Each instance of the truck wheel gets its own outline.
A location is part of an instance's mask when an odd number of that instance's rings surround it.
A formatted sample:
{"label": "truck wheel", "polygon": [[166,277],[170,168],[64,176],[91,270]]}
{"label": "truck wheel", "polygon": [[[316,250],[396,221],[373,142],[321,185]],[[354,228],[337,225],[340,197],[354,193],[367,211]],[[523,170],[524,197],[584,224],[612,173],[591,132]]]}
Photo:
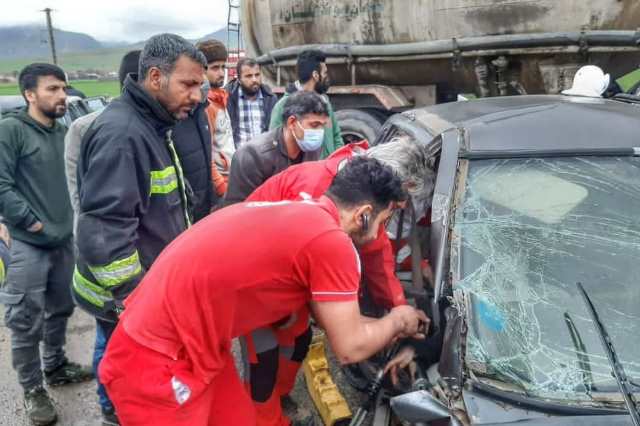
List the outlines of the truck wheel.
{"label": "truck wheel", "polygon": [[360,141],[363,139],[367,139],[369,143],[373,142],[378,134],[382,126],[382,122],[377,115],[366,111],[351,109],[344,109],[336,112],[336,118],[340,126],[343,139],[346,144]]}

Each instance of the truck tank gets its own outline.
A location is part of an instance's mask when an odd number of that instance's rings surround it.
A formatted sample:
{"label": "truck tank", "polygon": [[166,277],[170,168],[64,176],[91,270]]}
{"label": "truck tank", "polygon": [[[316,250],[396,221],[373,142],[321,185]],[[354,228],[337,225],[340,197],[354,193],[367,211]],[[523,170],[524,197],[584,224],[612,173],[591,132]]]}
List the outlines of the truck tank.
{"label": "truck tank", "polygon": [[301,50],[316,47],[327,53],[331,79],[334,85],[330,94],[338,110],[346,108],[393,111],[455,99],[457,94],[467,93],[482,97],[517,94],[557,93],[570,86],[576,70],[585,63],[598,65],[615,78],[634,70],[640,63],[640,32],[640,2],[635,0],[287,0],[242,0],[241,5],[241,24],[248,55],[258,58],[267,81],[276,86],[295,80],[295,58]]}
{"label": "truck tank", "polygon": [[[638,65],[638,51],[632,43],[639,38],[630,36],[627,44],[610,31],[628,31],[635,33],[640,25],[640,2],[632,0],[318,0],[243,0],[242,5],[242,26],[248,54],[262,59],[263,63],[285,60],[295,56],[286,52],[294,46],[333,45],[333,56],[343,56],[357,64],[358,59],[365,59],[366,66],[356,67],[355,77],[357,84],[375,84],[379,83],[409,85],[440,83],[477,85],[473,64],[478,56],[498,57],[497,53],[522,53],[510,59],[508,67],[524,67],[523,84],[531,93],[556,92],[558,87],[546,87],[538,68],[547,64],[596,63],[615,75]],[[332,78],[335,84],[352,84],[352,74],[332,66]],[[452,73],[451,59],[457,56],[460,72]],[[266,71],[273,81],[277,78],[274,67],[267,67]],[[626,46],[635,52],[615,55]],[[281,78],[292,79],[291,70],[287,69]],[[464,73],[466,62],[471,62],[471,72]],[[599,30],[609,30],[598,39]],[[518,48],[530,51],[512,52]]]}

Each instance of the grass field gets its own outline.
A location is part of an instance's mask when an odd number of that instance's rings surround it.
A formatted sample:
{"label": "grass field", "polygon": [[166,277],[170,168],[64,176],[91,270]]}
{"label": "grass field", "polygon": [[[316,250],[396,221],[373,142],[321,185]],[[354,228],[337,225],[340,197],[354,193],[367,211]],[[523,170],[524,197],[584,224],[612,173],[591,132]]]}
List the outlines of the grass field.
{"label": "grass field", "polygon": [[[121,60],[125,53],[132,49],[130,48],[111,48],[109,49],[102,49],[89,52],[77,53],[69,53],[60,55],[58,59],[58,63],[65,71],[88,70],[117,71]],[[0,61],[0,74],[5,74],[20,70],[25,66],[34,62],[51,62],[51,57],[47,57],[20,59],[4,59]]]}
{"label": "grass field", "polygon": [[[88,96],[108,96],[113,97],[118,96],[120,92],[119,83],[118,81],[107,81],[85,80],[79,80],[77,81],[72,81],[71,85],[84,93]],[[0,84],[0,96],[11,95],[19,95],[19,90],[17,85],[13,84]]]}

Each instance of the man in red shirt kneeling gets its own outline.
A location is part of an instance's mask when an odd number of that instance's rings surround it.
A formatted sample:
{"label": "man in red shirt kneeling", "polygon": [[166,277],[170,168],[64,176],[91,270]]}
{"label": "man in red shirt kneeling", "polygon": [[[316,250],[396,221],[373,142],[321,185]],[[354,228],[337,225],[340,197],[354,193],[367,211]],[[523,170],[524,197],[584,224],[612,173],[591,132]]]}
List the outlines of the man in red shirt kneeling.
{"label": "man in red shirt kneeling", "polygon": [[252,202],[237,204],[214,213],[181,235],[163,251],[138,287],[125,302],[125,308],[100,367],[100,377],[114,403],[122,425],[256,425],[253,404],[239,381],[231,351],[232,338],[278,322],[308,304],[319,325],[325,329],[332,349],[341,363],[359,362],[377,352],[396,338],[417,335],[428,320],[424,313],[406,305],[394,307],[386,317],[375,319],[361,317],[358,302],[360,262],[354,246],[375,239],[381,224],[389,218],[395,205],[407,199],[401,181],[390,169],[372,158],[354,158],[337,175],[325,195],[314,201]]}

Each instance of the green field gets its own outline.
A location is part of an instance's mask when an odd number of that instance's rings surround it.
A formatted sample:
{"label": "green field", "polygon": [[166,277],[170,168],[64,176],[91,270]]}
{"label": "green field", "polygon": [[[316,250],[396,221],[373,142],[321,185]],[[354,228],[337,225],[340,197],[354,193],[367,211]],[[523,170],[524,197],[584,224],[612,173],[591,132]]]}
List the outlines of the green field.
{"label": "green field", "polygon": [[[71,81],[72,86],[80,90],[88,96],[108,96],[113,97],[118,96],[120,92],[119,83],[118,81],[107,81],[85,80]],[[11,95],[19,95],[19,90],[17,84],[0,84],[0,96]]]}
{"label": "green field", "polygon": [[[110,49],[103,49],[90,52],[61,54],[58,59],[58,64],[66,71],[89,70],[112,71],[117,71],[121,60],[125,53],[133,48],[112,48]],[[0,60],[0,74],[5,74],[13,72],[18,72],[25,66],[34,62],[51,62],[51,57],[46,57],[19,59],[8,59]]]}

